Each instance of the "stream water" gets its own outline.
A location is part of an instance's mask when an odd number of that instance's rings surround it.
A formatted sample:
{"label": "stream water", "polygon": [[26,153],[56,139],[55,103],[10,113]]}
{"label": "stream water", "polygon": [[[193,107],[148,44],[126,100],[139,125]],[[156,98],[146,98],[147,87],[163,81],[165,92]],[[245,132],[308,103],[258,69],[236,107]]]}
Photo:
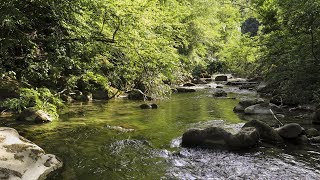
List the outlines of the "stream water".
{"label": "stream water", "polygon": [[[211,90],[202,90],[195,93],[175,94],[169,99],[156,102],[160,108],[151,110],[143,110],[138,107],[143,101],[131,101],[123,99],[115,99],[107,102],[77,103],[69,105],[67,110],[62,114],[60,120],[48,124],[34,125],[18,124],[13,121],[3,121],[2,125],[11,126],[18,130],[20,134],[40,146],[48,153],[55,154],[64,161],[64,167],[51,175],[48,179],[76,179],[80,180],[95,179],[320,179],[320,153],[317,144],[307,148],[294,146],[286,148],[263,147],[244,152],[235,152],[207,149],[188,149],[180,147],[180,137],[186,129],[193,127],[205,127],[210,125],[221,126],[235,132],[246,121],[245,117],[239,116],[232,111],[233,107],[238,103],[238,99],[229,99],[213,98]],[[255,94],[229,94],[234,97],[251,96]],[[260,119],[274,121],[272,117],[262,117]]]}

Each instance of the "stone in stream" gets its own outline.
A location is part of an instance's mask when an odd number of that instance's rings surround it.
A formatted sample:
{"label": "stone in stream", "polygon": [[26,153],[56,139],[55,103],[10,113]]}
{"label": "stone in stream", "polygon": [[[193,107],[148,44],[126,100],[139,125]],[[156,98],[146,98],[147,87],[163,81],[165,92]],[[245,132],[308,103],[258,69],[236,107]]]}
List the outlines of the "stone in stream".
{"label": "stone in stream", "polygon": [[158,105],[156,104],[141,104],[140,107],[142,109],[157,109],[158,107]]}
{"label": "stone in stream", "polygon": [[223,90],[219,90],[221,89],[217,90],[216,90],[213,95],[215,97],[226,97],[227,95],[227,93]]}
{"label": "stone in stream", "polygon": [[226,147],[226,143],[225,140],[228,136],[232,135],[230,133],[221,128],[215,127],[210,127],[203,130],[201,129],[190,129],[183,134],[182,139],[182,144],[180,144],[184,147],[197,147],[201,146],[220,147]]}
{"label": "stone in stream", "polygon": [[193,83],[187,82],[189,83],[186,83],[182,86],[186,87],[197,86]]}
{"label": "stone in stream", "polygon": [[16,120],[21,121],[28,121],[38,123],[42,123],[51,122],[53,120],[51,116],[42,110],[37,110],[33,108],[27,108],[22,111],[16,119]]}
{"label": "stone in stream", "polygon": [[253,105],[258,104],[265,103],[265,100],[261,98],[241,98],[238,105],[235,107],[234,107],[233,111],[236,112],[244,112],[245,108],[246,108]]}
{"label": "stone in stream", "polygon": [[270,109],[276,112],[281,110],[280,107],[277,106],[273,104],[269,103],[260,103],[262,104],[257,104],[250,106],[246,108],[245,107],[244,113],[249,115],[250,114],[267,114],[271,115],[272,114],[270,110]]}
{"label": "stone in stream", "polygon": [[303,129],[299,124],[295,123],[290,123],[288,124],[287,124],[281,127],[276,129],[280,136],[284,137],[285,138],[295,138],[297,137],[302,133]]}
{"label": "stone in stream", "polygon": [[196,90],[194,89],[182,87],[177,87],[176,89],[178,93],[185,93],[192,92],[196,92]]}
{"label": "stone in stream", "polygon": [[257,144],[259,140],[259,133],[255,128],[251,127],[241,129],[238,133],[234,135],[221,128],[217,127],[210,127],[203,130],[201,129],[191,129],[185,132],[182,137],[182,147],[195,147],[218,148],[227,148],[232,150],[239,149],[244,149],[249,148]]}
{"label": "stone in stream", "polygon": [[156,104],[151,104],[152,109],[157,109],[159,106]]}
{"label": "stone in stream", "polygon": [[225,75],[220,75],[215,77],[215,81],[227,81],[228,79],[229,78]]}
{"label": "stone in stream", "polygon": [[142,109],[152,109],[152,106],[148,104],[141,104],[140,107]]}
{"label": "stone in stream", "polygon": [[248,127],[255,127],[259,133],[260,137],[263,141],[270,142],[283,142],[283,138],[278,134],[279,133],[267,124],[261,121],[257,120],[253,120],[244,124],[243,128]]}
{"label": "stone in stream", "polygon": [[48,174],[53,171],[61,167],[62,167],[62,163],[56,156],[51,154],[47,154],[38,146],[26,139],[20,136],[16,130],[12,128],[0,127],[0,152],[1,156],[0,161],[0,179],[19,179],[32,180],[45,179]]}
{"label": "stone in stream", "polygon": [[310,128],[305,131],[305,132],[308,138],[312,137],[319,136],[319,131],[317,129],[313,128]]}

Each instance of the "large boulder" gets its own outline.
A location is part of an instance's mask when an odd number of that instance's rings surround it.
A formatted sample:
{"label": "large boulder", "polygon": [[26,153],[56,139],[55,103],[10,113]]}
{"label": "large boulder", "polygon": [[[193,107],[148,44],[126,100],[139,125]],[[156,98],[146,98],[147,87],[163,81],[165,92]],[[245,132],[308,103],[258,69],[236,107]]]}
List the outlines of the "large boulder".
{"label": "large boulder", "polygon": [[51,122],[53,119],[50,115],[42,110],[37,110],[33,108],[27,108],[22,111],[16,119],[16,120],[21,121],[28,121],[38,123],[44,123]]}
{"label": "large boulder", "polygon": [[259,133],[260,137],[263,141],[270,142],[283,142],[283,138],[278,134],[279,133],[267,124],[261,121],[257,120],[253,120],[244,124],[243,128],[248,127],[255,127]]}
{"label": "large boulder", "polygon": [[272,114],[270,110],[270,109],[277,112],[281,110],[279,107],[273,104],[269,103],[260,103],[262,104],[257,104],[250,106],[246,108],[245,107],[244,113],[247,114]]}
{"label": "large boulder", "polygon": [[128,93],[128,99],[135,100],[146,100],[144,99],[148,100],[151,100],[152,98],[144,94],[141,90],[137,89],[134,89],[129,92]]}
{"label": "large boulder", "polygon": [[259,141],[259,133],[255,127],[244,127],[246,128],[242,128],[237,134],[229,136],[226,140],[227,144],[230,149],[246,149],[255,146]]}
{"label": "large boulder", "polygon": [[280,136],[284,137],[285,138],[296,138],[302,133],[303,129],[299,124],[295,123],[291,123],[287,124],[281,127],[276,129]]}
{"label": "large boulder", "polygon": [[226,147],[226,140],[231,134],[223,129],[218,127],[210,127],[203,130],[201,129],[191,129],[185,132],[182,137],[182,146],[185,147],[197,147],[201,146],[212,147]]}
{"label": "large boulder", "polygon": [[55,155],[49,154],[45,154],[44,150],[38,146],[23,137],[19,136],[18,132],[14,129],[5,127],[0,127],[0,152],[1,156],[0,161],[0,179],[11,179],[32,180],[45,179],[48,174],[53,171],[61,167],[62,167],[62,163]]}
{"label": "large boulder", "polygon": [[227,93],[223,90],[219,89],[215,91],[213,95],[215,97],[227,97]]}

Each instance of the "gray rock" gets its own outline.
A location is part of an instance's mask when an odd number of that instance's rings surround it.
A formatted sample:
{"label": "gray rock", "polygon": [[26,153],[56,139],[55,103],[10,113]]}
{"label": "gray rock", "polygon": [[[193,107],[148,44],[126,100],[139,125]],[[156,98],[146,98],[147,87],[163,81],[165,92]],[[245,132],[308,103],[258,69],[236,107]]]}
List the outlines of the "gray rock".
{"label": "gray rock", "polygon": [[215,77],[215,81],[227,81],[228,79],[229,78],[225,75],[220,75]]}
{"label": "gray rock", "polygon": [[246,128],[242,128],[237,134],[229,136],[226,140],[228,147],[232,149],[246,149],[255,146],[259,141],[259,134],[256,128],[254,127],[244,127]]}
{"label": "gray rock", "polygon": [[311,137],[319,136],[319,131],[317,129],[313,128],[308,128],[310,129],[305,130],[305,134],[308,135],[306,136],[310,138]]}
{"label": "gray rock", "polygon": [[21,179],[32,180],[45,179],[48,174],[53,171],[61,167],[62,167],[62,163],[55,155],[49,154],[45,154],[44,150],[38,146],[26,139],[20,136],[16,130],[11,128],[4,127],[0,127],[0,152],[1,156],[0,161],[0,179]]}
{"label": "gray rock", "polygon": [[228,94],[224,91],[219,89],[220,90],[216,90],[213,95],[215,97],[226,97],[227,95]]}
{"label": "gray rock", "polygon": [[243,126],[243,128],[248,127],[255,127],[259,133],[260,137],[263,141],[270,142],[283,142],[283,141],[282,137],[278,134],[279,133],[267,124],[261,121],[257,120],[253,120],[248,122]]}
{"label": "gray rock", "polygon": [[281,127],[276,129],[280,136],[284,137],[285,138],[295,138],[299,136],[302,132],[302,128],[299,124],[295,123],[289,123],[291,124],[287,124]]}
{"label": "gray rock", "polygon": [[16,119],[16,120],[21,121],[28,121],[32,122],[41,123],[51,122],[53,120],[51,116],[42,110],[36,110],[33,108],[28,108],[24,110],[23,110]]}

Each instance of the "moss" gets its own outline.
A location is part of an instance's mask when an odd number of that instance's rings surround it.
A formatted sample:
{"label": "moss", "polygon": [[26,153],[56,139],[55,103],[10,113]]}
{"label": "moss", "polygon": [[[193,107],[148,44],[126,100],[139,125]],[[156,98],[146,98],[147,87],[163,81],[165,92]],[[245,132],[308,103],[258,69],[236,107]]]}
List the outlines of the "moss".
{"label": "moss", "polygon": [[33,147],[32,145],[20,144],[12,144],[10,145],[5,145],[2,147],[6,148],[7,153],[8,152],[15,153],[19,153],[27,150],[28,148]]}
{"label": "moss", "polygon": [[23,157],[23,155],[15,154],[14,155],[14,159],[18,160],[22,162],[23,162],[24,155]]}
{"label": "moss", "polygon": [[4,179],[9,179],[11,174],[12,175],[13,175],[20,178],[22,177],[22,174],[20,172],[16,171],[6,168],[4,168],[0,167],[0,174],[4,176],[0,177]]}

